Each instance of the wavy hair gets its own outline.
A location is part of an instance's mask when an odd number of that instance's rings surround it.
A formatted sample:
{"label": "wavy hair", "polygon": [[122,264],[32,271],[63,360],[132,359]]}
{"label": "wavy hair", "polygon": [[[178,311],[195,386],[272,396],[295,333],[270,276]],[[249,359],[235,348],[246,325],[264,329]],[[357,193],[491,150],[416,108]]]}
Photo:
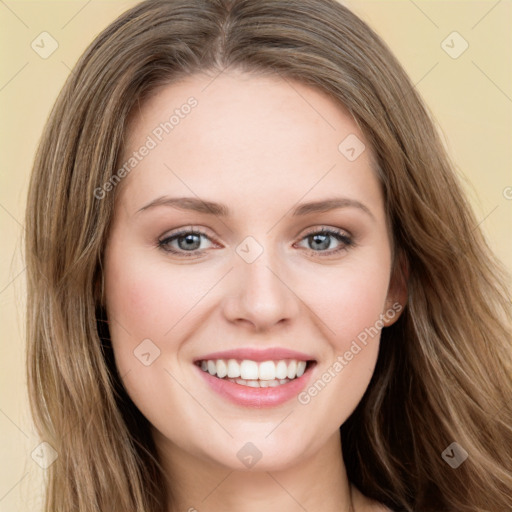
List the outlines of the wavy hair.
{"label": "wavy hair", "polygon": [[[27,374],[31,409],[38,432],[58,453],[58,458],[48,469],[45,512],[101,511],[165,512],[173,497],[165,491],[165,479],[146,420],[126,394],[114,362],[102,294],[102,260],[114,208],[115,192],[98,201],[94,191],[110,180],[116,171],[130,112],[158,87],[198,72],[217,74],[228,67],[253,73],[279,75],[319,89],[346,107],[360,127],[375,156],[375,170],[382,184],[388,221],[392,229],[396,272],[407,278],[408,304],[396,324],[382,331],[380,351],[373,378],[358,407],[341,428],[343,454],[349,479],[366,495],[398,511],[504,512],[512,509],[512,372],[510,332],[511,314],[506,272],[493,255],[482,235],[433,122],[409,78],[382,40],[359,18],[335,0],[147,0],[128,10],[98,35],[79,60],[60,93],[42,135],[31,177],[26,214],[27,310]],[[455,440],[470,456],[455,470],[443,460],[441,453]]]}

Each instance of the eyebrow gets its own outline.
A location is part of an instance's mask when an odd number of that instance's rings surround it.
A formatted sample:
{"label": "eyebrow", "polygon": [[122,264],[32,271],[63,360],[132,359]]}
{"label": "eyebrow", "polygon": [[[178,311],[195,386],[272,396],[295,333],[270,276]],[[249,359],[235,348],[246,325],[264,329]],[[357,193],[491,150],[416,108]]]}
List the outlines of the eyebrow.
{"label": "eyebrow", "polygon": [[[152,208],[160,206],[165,206],[190,211],[223,217],[228,217],[232,214],[226,205],[193,197],[179,197],[175,198],[167,196],[162,196],[153,200],[138,210],[137,214]],[[354,199],[343,197],[338,197],[324,200],[303,203],[291,209],[293,216],[305,216],[314,213],[325,212],[341,208],[356,208],[361,210],[375,220],[374,216],[368,207],[359,201]]]}

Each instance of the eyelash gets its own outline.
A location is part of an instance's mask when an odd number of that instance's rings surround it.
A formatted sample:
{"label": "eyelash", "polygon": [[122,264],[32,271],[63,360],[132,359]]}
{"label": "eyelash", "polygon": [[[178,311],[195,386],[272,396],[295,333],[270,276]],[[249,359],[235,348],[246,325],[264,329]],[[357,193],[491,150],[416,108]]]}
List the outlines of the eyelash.
{"label": "eyelash", "polygon": [[[329,235],[343,244],[337,249],[324,251],[316,251],[309,249],[305,249],[310,253],[316,255],[320,254],[322,257],[327,256],[331,256],[347,250],[355,245],[354,241],[350,235],[344,233],[343,231],[331,228],[323,228],[310,231],[304,235],[301,241],[315,235]],[[172,234],[158,241],[158,247],[162,250],[166,252],[186,257],[194,257],[201,256],[204,251],[195,250],[193,251],[186,251],[169,248],[168,244],[171,242],[187,235],[195,235],[204,236],[210,239],[210,236],[206,233],[196,228],[191,228],[193,229],[182,230]]]}

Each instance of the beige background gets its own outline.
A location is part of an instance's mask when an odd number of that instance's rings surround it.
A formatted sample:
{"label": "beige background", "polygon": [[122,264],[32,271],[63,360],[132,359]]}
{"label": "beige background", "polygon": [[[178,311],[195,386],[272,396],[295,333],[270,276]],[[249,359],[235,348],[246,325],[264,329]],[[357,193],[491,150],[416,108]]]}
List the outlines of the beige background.
{"label": "beige background", "polygon": [[[96,34],[118,15],[136,2],[109,0],[23,1],[5,0],[0,3],[0,32],[1,46],[0,95],[2,160],[0,174],[0,223],[1,237],[0,270],[0,316],[2,356],[0,362],[0,461],[0,511],[34,511],[39,503],[44,472],[30,457],[39,442],[32,427],[27,407],[24,367],[24,294],[25,278],[21,247],[26,190],[35,147],[50,109],[64,81],[78,57]],[[511,1],[352,0],[344,2],[377,30],[402,62],[440,125],[448,148],[463,178],[481,226],[498,256],[512,271],[512,58],[512,5]],[[58,42],[58,49],[47,59],[41,58],[30,46],[44,30]],[[442,42],[455,30],[470,46],[456,60],[443,51]],[[464,40],[452,35],[445,43],[452,54],[463,48]]]}

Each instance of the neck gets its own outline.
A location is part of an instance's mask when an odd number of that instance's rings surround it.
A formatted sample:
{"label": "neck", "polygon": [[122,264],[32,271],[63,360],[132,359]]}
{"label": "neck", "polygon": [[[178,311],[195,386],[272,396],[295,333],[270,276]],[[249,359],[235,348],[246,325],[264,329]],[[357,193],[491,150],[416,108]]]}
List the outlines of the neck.
{"label": "neck", "polygon": [[168,512],[259,512],[263,510],[279,510],[283,512],[295,512],[299,510],[317,510],[320,504],[323,512],[353,512],[351,487],[347,478],[341,450],[341,440],[338,432],[331,436],[319,451],[309,458],[301,460],[288,467],[258,471],[258,463],[249,470],[242,470],[221,465],[210,459],[202,459],[182,450],[161,435],[158,431],[154,431],[153,435],[167,478],[169,494],[171,501]]}

